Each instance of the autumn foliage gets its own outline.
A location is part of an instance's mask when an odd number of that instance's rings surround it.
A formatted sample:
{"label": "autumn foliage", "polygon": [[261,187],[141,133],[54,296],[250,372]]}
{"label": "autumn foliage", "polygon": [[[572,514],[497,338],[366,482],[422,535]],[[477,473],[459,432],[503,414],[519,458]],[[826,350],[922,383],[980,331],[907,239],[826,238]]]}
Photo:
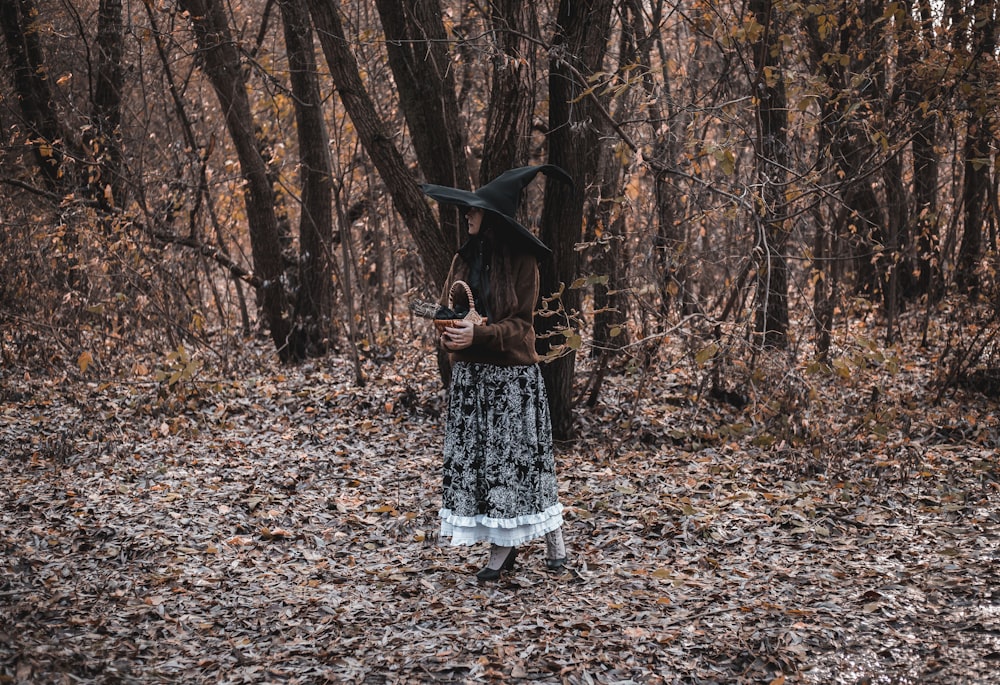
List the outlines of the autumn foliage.
{"label": "autumn foliage", "polygon": [[[998,25],[996,3],[983,0],[833,2],[572,0],[517,2],[256,0],[123,3],[119,0],[16,0],[0,3],[0,395],[4,416],[0,438],[0,682],[43,682],[71,672],[95,679],[336,681],[517,678],[561,682],[857,682],[886,670],[899,682],[974,682],[997,659],[995,583],[1000,304],[997,268]],[[573,188],[539,184],[525,197],[523,219],[552,247],[536,321],[579,562],[568,585],[526,570],[516,584],[530,611],[507,588],[485,598],[461,582],[465,561],[431,544],[441,388],[430,323],[410,316],[409,299],[434,297],[463,229],[457,212],[428,203],[419,182],[472,188],[514,165],[557,162],[575,178]],[[874,666],[845,677],[851,647]]]}

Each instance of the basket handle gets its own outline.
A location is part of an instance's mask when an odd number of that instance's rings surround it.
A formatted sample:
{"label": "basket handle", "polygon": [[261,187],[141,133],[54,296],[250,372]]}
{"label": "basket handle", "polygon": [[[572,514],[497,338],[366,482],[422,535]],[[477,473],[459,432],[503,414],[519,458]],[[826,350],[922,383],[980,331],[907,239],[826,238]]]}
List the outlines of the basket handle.
{"label": "basket handle", "polygon": [[473,295],[470,287],[464,280],[456,280],[449,289],[448,298],[448,305],[449,309],[454,309],[454,296],[456,287],[464,289],[469,305],[469,311],[464,318],[471,321],[475,324],[481,324],[484,318],[477,312]]}

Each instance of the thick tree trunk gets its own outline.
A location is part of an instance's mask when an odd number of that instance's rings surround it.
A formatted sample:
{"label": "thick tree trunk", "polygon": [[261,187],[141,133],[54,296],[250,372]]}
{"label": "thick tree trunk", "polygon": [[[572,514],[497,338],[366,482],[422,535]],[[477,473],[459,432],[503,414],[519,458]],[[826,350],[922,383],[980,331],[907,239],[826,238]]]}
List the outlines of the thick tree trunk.
{"label": "thick tree trunk", "polygon": [[[471,188],[471,178],[465,153],[466,132],[460,116],[453,70],[447,46],[447,35],[442,21],[443,15],[439,0],[375,0],[386,36],[389,63],[398,92],[400,107],[406,120],[417,159],[427,182],[465,189]],[[457,247],[462,239],[458,209],[450,205],[440,205],[438,209],[443,233],[452,247]]]}
{"label": "thick tree trunk", "polygon": [[296,295],[290,349],[296,359],[320,355],[326,351],[332,330],[333,303],[332,294],[332,243],[333,227],[332,164],[326,127],[321,106],[322,100],[317,73],[312,30],[304,0],[280,0],[297,127],[302,192],[299,231],[299,288]]}
{"label": "thick tree trunk", "polygon": [[479,173],[480,185],[488,182],[507,170],[528,163],[531,120],[535,102],[532,75],[535,58],[534,44],[523,37],[536,33],[531,24],[535,9],[534,3],[517,0],[496,0],[490,4],[491,13],[488,19],[492,31],[493,49],[497,50],[492,60],[490,97],[488,105],[483,154]]}
{"label": "thick tree trunk", "polygon": [[[828,363],[838,292],[838,279],[841,263],[841,237],[847,209],[842,204],[828,208],[818,201],[811,210],[814,222],[813,255],[811,280],[814,285],[813,306],[816,313],[814,327],[816,358],[820,363]],[[833,165],[829,160],[833,146],[835,112],[836,108],[830,98],[819,96],[820,124],[817,131],[816,155],[824,174],[821,180],[830,185],[837,183]],[[833,72],[825,58],[831,49],[830,36],[821,34],[814,16],[805,21],[809,39],[810,66],[813,72],[820,74],[830,83],[833,78]],[[835,99],[836,93],[831,91],[831,97]]]}
{"label": "thick tree trunk", "polygon": [[[911,256],[912,235],[910,229],[909,208],[901,149],[891,150],[881,170],[886,199],[886,232],[885,257],[881,265],[883,306],[886,323],[886,344],[893,344],[896,338],[897,321],[903,292],[911,289],[910,283],[913,272]],[[898,119],[898,113],[907,111],[907,90],[905,78],[897,73],[891,86],[881,88],[887,93],[883,101],[882,119],[886,127],[890,126]],[[883,79],[888,78],[881,69]]]}
{"label": "thick tree trunk", "polygon": [[406,223],[422,257],[426,281],[430,287],[444,282],[447,275],[454,249],[445,239],[430,206],[409,169],[378,116],[370,96],[363,84],[355,58],[349,49],[336,4],[322,0],[308,0],[309,9],[332,77],[345,108],[354,124],[362,144],[374,163],[393,200],[396,209]]}
{"label": "thick tree trunk", "polygon": [[[573,188],[560,184],[547,184],[541,223],[541,238],[553,251],[553,257],[540,264],[542,300],[561,292],[557,314],[539,319],[539,352],[544,356],[560,343],[566,341],[560,331],[569,331],[572,318],[577,316],[580,305],[580,291],[568,288],[578,275],[576,244],[581,240],[584,203],[597,166],[598,136],[590,121],[588,100],[578,98],[588,85],[581,82],[577,74],[590,74],[599,70],[605,53],[612,0],[561,0],[558,12],[556,33],[550,54],[549,95],[549,161],[566,169],[575,180]],[[569,438],[573,431],[572,388],[575,366],[575,349],[568,347],[565,353],[543,367],[552,414],[553,432],[559,440]]]}
{"label": "thick tree trunk", "polygon": [[188,12],[201,54],[203,69],[213,86],[225,115],[226,126],[236,150],[245,184],[244,195],[255,272],[262,284],[256,292],[273,340],[281,360],[290,360],[288,344],[290,325],[285,316],[286,297],[282,279],[283,268],[277,221],[274,209],[274,197],[265,162],[256,144],[254,124],[241,64],[225,13],[219,0],[179,0],[180,7]]}

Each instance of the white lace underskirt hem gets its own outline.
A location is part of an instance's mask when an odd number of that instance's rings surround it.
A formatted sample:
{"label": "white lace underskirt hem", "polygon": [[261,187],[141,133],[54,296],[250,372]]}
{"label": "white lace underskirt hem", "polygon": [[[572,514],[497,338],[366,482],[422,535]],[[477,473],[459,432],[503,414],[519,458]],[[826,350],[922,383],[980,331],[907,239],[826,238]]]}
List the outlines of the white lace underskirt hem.
{"label": "white lace underskirt hem", "polygon": [[563,523],[563,506],[557,503],[543,512],[509,519],[500,519],[479,515],[472,517],[457,516],[450,509],[441,509],[439,515],[441,519],[441,538],[450,537],[452,546],[470,545],[483,541],[502,546],[519,546],[559,528]]}

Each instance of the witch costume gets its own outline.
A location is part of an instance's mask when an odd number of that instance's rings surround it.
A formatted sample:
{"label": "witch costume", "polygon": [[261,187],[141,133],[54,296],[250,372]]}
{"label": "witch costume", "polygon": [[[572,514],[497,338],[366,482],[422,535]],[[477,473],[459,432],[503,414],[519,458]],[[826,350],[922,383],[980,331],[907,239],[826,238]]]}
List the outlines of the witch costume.
{"label": "witch costume", "polygon": [[[455,255],[443,292],[447,293],[458,277],[470,284],[477,311],[487,318],[484,324],[474,326],[471,346],[449,352],[452,368],[444,449],[441,537],[450,538],[452,545],[469,545],[482,541],[491,542],[491,563],[477,575],[480,581],[497,579],[501,571],[512,569],[518,546],[544,536],[548,569],[561,571],[567,560],[561,529],[563,508],[558,499],[549,407],[536,353],[533,315],[539,292],[538,258],[551,253],[548,248],[515,218],[522,189],[540,172],[572,185],[572,179],[558,166],[544,165],[511,169],[474,192],[430,184],[422,185],[423,192],[438,201],[484,211],[483,220],[493,238],[473,234]],[[513,293],[512,303],[500,312],[490,311],[497,298],[490,295],[499,286]],[[511,284],[499,283],[490,278],[504,278],[495,267],[502,249]]]}

